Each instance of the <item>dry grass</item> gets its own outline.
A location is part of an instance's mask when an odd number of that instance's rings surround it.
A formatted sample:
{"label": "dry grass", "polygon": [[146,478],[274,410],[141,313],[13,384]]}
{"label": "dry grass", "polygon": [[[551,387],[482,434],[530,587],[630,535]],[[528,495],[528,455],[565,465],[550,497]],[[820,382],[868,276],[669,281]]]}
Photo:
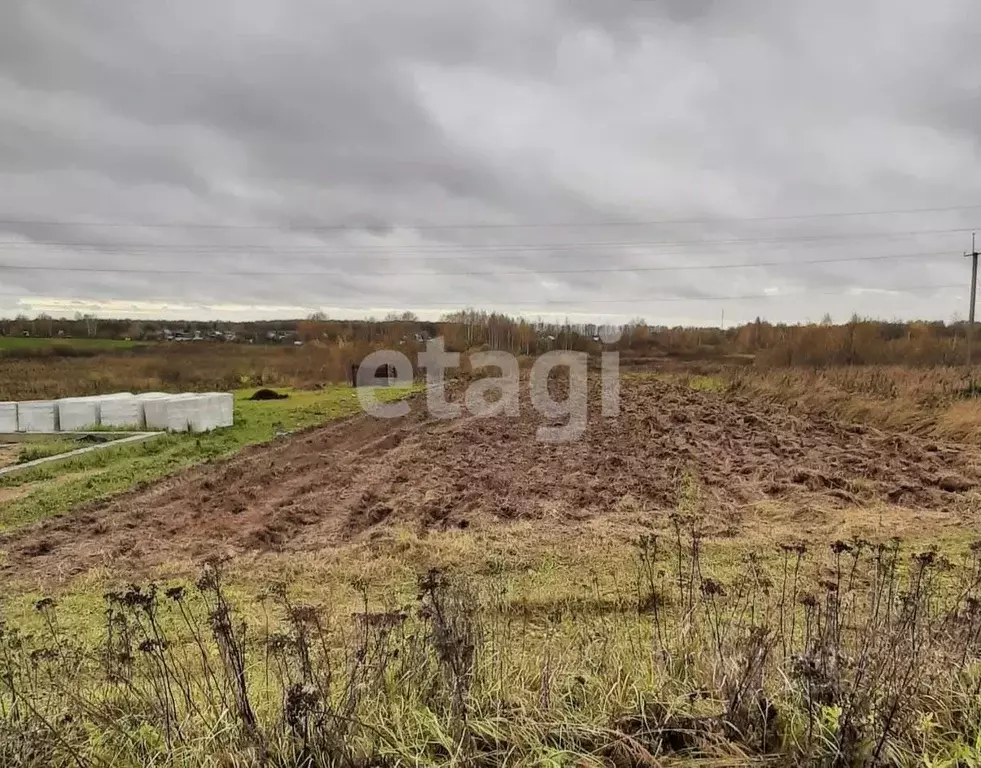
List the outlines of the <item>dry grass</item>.
{"label": "dry grass", "polygon": [[368,577],[325,586],[311,601],[282,582],[269,582],[256,602],[229,589],[220,567],[209,565],[197,583],[124,588],[88,607],[98,631],[77,632],[80,605],[43,599],[0,631],[0,754],[5,765],[268,765],[272,766],[509,765],[655,766],[693,760],[704,764],[973,765],[981,758],[977,689],[981,656],[981,565],[977,547],[962,546],[952,561],[931,550],[906,550],[897,542],[838,541],[820,552],[791,542],[720,568],[706,560],[697,518],[679,511],[666,535],[638,537],[615,567],[613,586],[604,588],[584,572],[559,595],[517,586],[518,563],[503,564],[476,577],[456,570],[416,569],[411,591],[377,593]]}
{"label": "dry grass", "polygon": [[36,356],[20,358],[5,358],[0,366],[0,400],[21,400],[89,395],[117,391],[192,391],[227,390],[257,386],[276,386],[305,388],[347,380],[350,364],[363,358],[371,348],[341,343],[328,345],[315,342],[298,347],[200,343],[158,344],[81,356]]}
{"label": "dry grass", "polygon": [[896,366],[861,366],[843,368],[733,369],[726,374],[731,391],[786,404],[808,413],[936,439],[981,443],[981,384],[975,383],[963,368],[911,368]]}

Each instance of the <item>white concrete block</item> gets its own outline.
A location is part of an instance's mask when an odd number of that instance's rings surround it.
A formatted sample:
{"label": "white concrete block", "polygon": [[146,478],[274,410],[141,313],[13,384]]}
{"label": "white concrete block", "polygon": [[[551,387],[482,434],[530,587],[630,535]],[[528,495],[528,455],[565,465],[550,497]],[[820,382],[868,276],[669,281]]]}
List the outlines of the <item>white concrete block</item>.
{"label": "white concrete block", "polygon": [[234,425],[234,396],[230,393],[208,393],[209,396],[215,399],[219,409],[219,413],[217,427],[229,427]]}
{"label": "white concrete block", "polygon": [[140,424],[141,428],[164,430],[169,429],[166,425],[167,421],[166,417],[159,415],[165,412],[158,409],[154,410],[150,423],[147,422],[146,413],[146,404],[150,402],[158,402],[172,399],[180,396],[172,394],[160,392],[150,392],[148,393],[141,393],[135,396],[139,412]]}
{"label": "white concrete block", "polygon": [[59,432],[58,409],[55,401],[27,401],[18,403],[18,432]]}
{"label": "white concrete block", "polygon": [[201,394],[193,405],[191,424],[192,431],[208,431],[213,429],[231,426],[233,422],[233,396],[229,393],[221,393],[214,392]]}
{"label": "white concrete block", "polygon": [[174,395],[166,397],[150,398],[143,401],[146,428],[150,429],[172,431],[189,431],[191,424],[191,414],[194,404],[193,399],[186,395]]}
{"label": "white concrete block", "polygon": [[167,393],[157,392],[134,394],[126,392],[103,395],[99,396],[101,424],[105,426],[120,428],[140,429],[145,428],[144,402],[151,399],[168,398],[176,396]]}
{"label": "white concrete block", "polygon": [[18,430],[17,417],[17,412],[18,408],[16,402],[0,402],[0,433],[13,433]]}
{"label": "white concrete block", "polygon": [[[231,393],[191,393],[173,394],[154,392],[135,395],[127,393],[119,393],[91,398],[67,398],[63,409],[70,414],[81,411],[80,401],[84,401],[84,408],[91,408],[90,400],[96,400],[99,420],[102,426],[121,428],[203,432],[218,428],[230,426],[234,423],[234,399]],[[78,419],[72,418],[66,421],[70,428],[77,428]]]}
{"label": "white concrete block", "polygon": [[99,401],[100,419],[101,425],[105,427],[143,429],[142,403],[138,398],[127,393],[120,393],[117,395],[105,396]]}
{"label": "white concrete block", "polygon": [[144,415],[144,423],[147,429],[152,430],[164,430],[168,429],[166,402],[163,398],[142,401],[141,405]]}
{"label": "white concrete block", "polygon": [[190,421],[191,431],[200,432],[210,431],[221,426],[223,418],[223,409],[221,400],[217,393],[204,393],[188,398],[192,403],[190,407]]}
{"label": "white concrete block", "polygon": [[78,397],[76,398],[64,398],[56,401],[58,410],[59,428],[62,431],[82,430],[100,426],[100,399],[96,397]]}
{"label": "white concrete block", "polygon": [[224,426],[230,426],[233,422],[233,396],[227,393],[183,393],[183,394],[147,399],[143,404],[146,424],[147,428],[174,431],[206,432]]}
{"label": "white concrete block", "polygon": [[194,395],[189,395],[184,398],[184,402],[187,409],[188,423],[190,431],[198,433],[213,430],[217,425],[220,409],[210,396],[206,394]]}

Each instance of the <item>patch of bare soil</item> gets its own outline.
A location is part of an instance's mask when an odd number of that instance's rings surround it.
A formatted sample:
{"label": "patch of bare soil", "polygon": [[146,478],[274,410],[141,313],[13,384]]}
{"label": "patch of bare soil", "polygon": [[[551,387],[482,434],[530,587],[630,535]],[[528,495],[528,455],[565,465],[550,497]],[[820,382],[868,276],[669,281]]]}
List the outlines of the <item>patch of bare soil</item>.
{"label": "patch of bare soil", "polygon": [[76,573],[98,564],[122,564],[137,571],[172,560],[259,551],[310,551],[338,546],[391,525],[410,526],[422,532],[538,519],[567,526],[622,510],[628,499],[633,513],[657,520],[676,507],[683,474],[697,475],[703,505],[717,535],[739,535],[748,511],[761,504],[779,503],[801,512],[779,522],[786,534],[795,533],[816,513],[888,506],[956,514],[971,525],[981,473],[981,452],[972,447],[941,443],[796,414],[785,408],[739,397],[694,391],[680,384],[654,380],[627,380],[622,385],[621,416],[607,419],[599,413],[599,395],[594,391],[586,431],[578,441],[550,444],[536,440],[536,429],[545,423],[524,400],[520,417],[462,418],[443,421],[426,418],[421,397],[408,417],[385,421],[363,415],[247,450],[229,460],[200,467],[170,479],[0,537],[0,547],[8,553],[0,573],[13,577]]}

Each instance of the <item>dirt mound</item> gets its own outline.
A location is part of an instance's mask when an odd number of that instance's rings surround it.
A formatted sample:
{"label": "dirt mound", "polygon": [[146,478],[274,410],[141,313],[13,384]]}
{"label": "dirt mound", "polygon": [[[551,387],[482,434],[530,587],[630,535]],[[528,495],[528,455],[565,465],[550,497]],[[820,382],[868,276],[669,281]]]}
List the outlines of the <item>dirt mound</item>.
{"label": "dirt mound", "polygon": [[252,396],[248,398],[251,401],[264,401],[288,399],[289,395],[284,393],[280,393],[268,388],[263,388],[255,392]]}
{"label": "dirt mound", "polygon": [[340,545],[382,526],[397,524],[423,530],[492,525],[519,519],[547,519],[549,523],[575,525],[578,521],[625,510],[655,518],[676,507],[685,476],[696,477],[702,503],[718,535],[736,535],[745,509],[768,500],[794,505],[797,525],[815,510],[889,503],[920,510],[970,506],[981,475],[981,455],[976,448],[926,441],[825,419],[799,417],[787,409],[739,397],[692,390],[680,384],[654,380],[630,380],[623,383],[620,416],[611,420],[591,411],[583,438],[570,443],[548,444],[535,440],[536,429],[545,422],[523,401],[521,417],[461,418],[443,422],[426,418],[421,397],[408,416],[390,421],[360,416],[249,449],[227,461],[204,465],[182,475],[0,538],[7,556],[0,572],[16,575],[75,572],[118,560],[139,568],[179,558],[259,551],[313,550]]}

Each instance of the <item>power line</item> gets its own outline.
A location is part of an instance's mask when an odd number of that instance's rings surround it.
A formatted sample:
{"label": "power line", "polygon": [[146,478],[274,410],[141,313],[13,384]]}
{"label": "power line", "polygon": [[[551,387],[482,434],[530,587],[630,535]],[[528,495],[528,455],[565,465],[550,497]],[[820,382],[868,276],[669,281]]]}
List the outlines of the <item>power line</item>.
{"label": "power line", "polygon": [[[963,284],[943,284],[900,287],[851,287],[839,290],[781,292],[742,295],[662,296],[650,296],[633,298],[548,300],[521,302],[481,302],[481,306],[526,306],[530,307],[549,306],[567,306],[610,304],[644,304],[709,301],[715,302],[791,298],[803,296],[826,296],[876,294],[903,294],[964,288]],[[421,309],[441,309],[464,305],[455,299],[427,304],[405,301],[404,306]],[[39,299],[38,303],[44,300],[92,303],[96,299],[61,299],[57,297],[26,297]],[[324,302],[323,306],[340,309],[374,309],[365,303],[355,306],[347,306]],[[19,296],[24,298],[22,293],[0,292],[0,296]],[[147,298],[144,302],[154,301]]]}
{"label": "power line", "polygon": [[[520,223],[488,222],[449,224],[384,224],[386,229],[410,229],[420,231],[475,229],[513,229],[615,227],[653,226],[682,224],[780,221],[919,214],[963,211],[981,209],[981,204],[952,206],[881,210],[848,211],[749,217],[712,217],[632,221],[624,220],[585,222],[532,222]],[[186,222],[110,222],[15,219],[2,219],[0,226],[94,227],[162,229],[199,229],[313,231],[339,231],[362,230],[381,227],[375,222],[352,223],[276,225],[250,224],[229,224]]]}
{"label": "power line", "polygon": [[275,271],[231,270],[192,270],[128,267],[109,267],[0,264],[0,269],[12,271],[117,274],[248,276],[285,276],[308,277],[322,276],[391,277],[424,276],[440,277],[447,276],[503,276],[541,274],[632,273],[712,270],[769,267],[797,267],[814,264],[848,263],[942,256],[949,254],[948,250],[905,254],[887,254],[792,261],[763,261],[735,264],[718,264],[622,267],[599,267],[564,269],[539,269],[532,267],[523,270],[411,271],[361,272],[347,270],[323,271],[306,271],[284,270]]}
{"label": "power line", "polygon": [[517,251],[553,251],[598,248],[647,248],[659,246],[686,246],[701,247],[731,244],[803,243],[810,242],[892,239],[925,235],[956,234],[974,231],[977,227],[950,228],[866,233],[844,233],[763,238],[759,237],[671,240],[617,241],[589,241],[529,244],[451,244],[426,246],[412,245],[369,246],[343,250],[325,250],[322,245],[219,244],[103,243],[84,241],[0,241],[0,248],[19,249],[36,246],[92,249],[110,252],[148,252],[165,251],[175,253],[225,253],[232,255],[243,253],[259,253],[319,255],[328,256],[355,256],[367,253],[425,254],[454,252],[471,253],[491,253]]}

